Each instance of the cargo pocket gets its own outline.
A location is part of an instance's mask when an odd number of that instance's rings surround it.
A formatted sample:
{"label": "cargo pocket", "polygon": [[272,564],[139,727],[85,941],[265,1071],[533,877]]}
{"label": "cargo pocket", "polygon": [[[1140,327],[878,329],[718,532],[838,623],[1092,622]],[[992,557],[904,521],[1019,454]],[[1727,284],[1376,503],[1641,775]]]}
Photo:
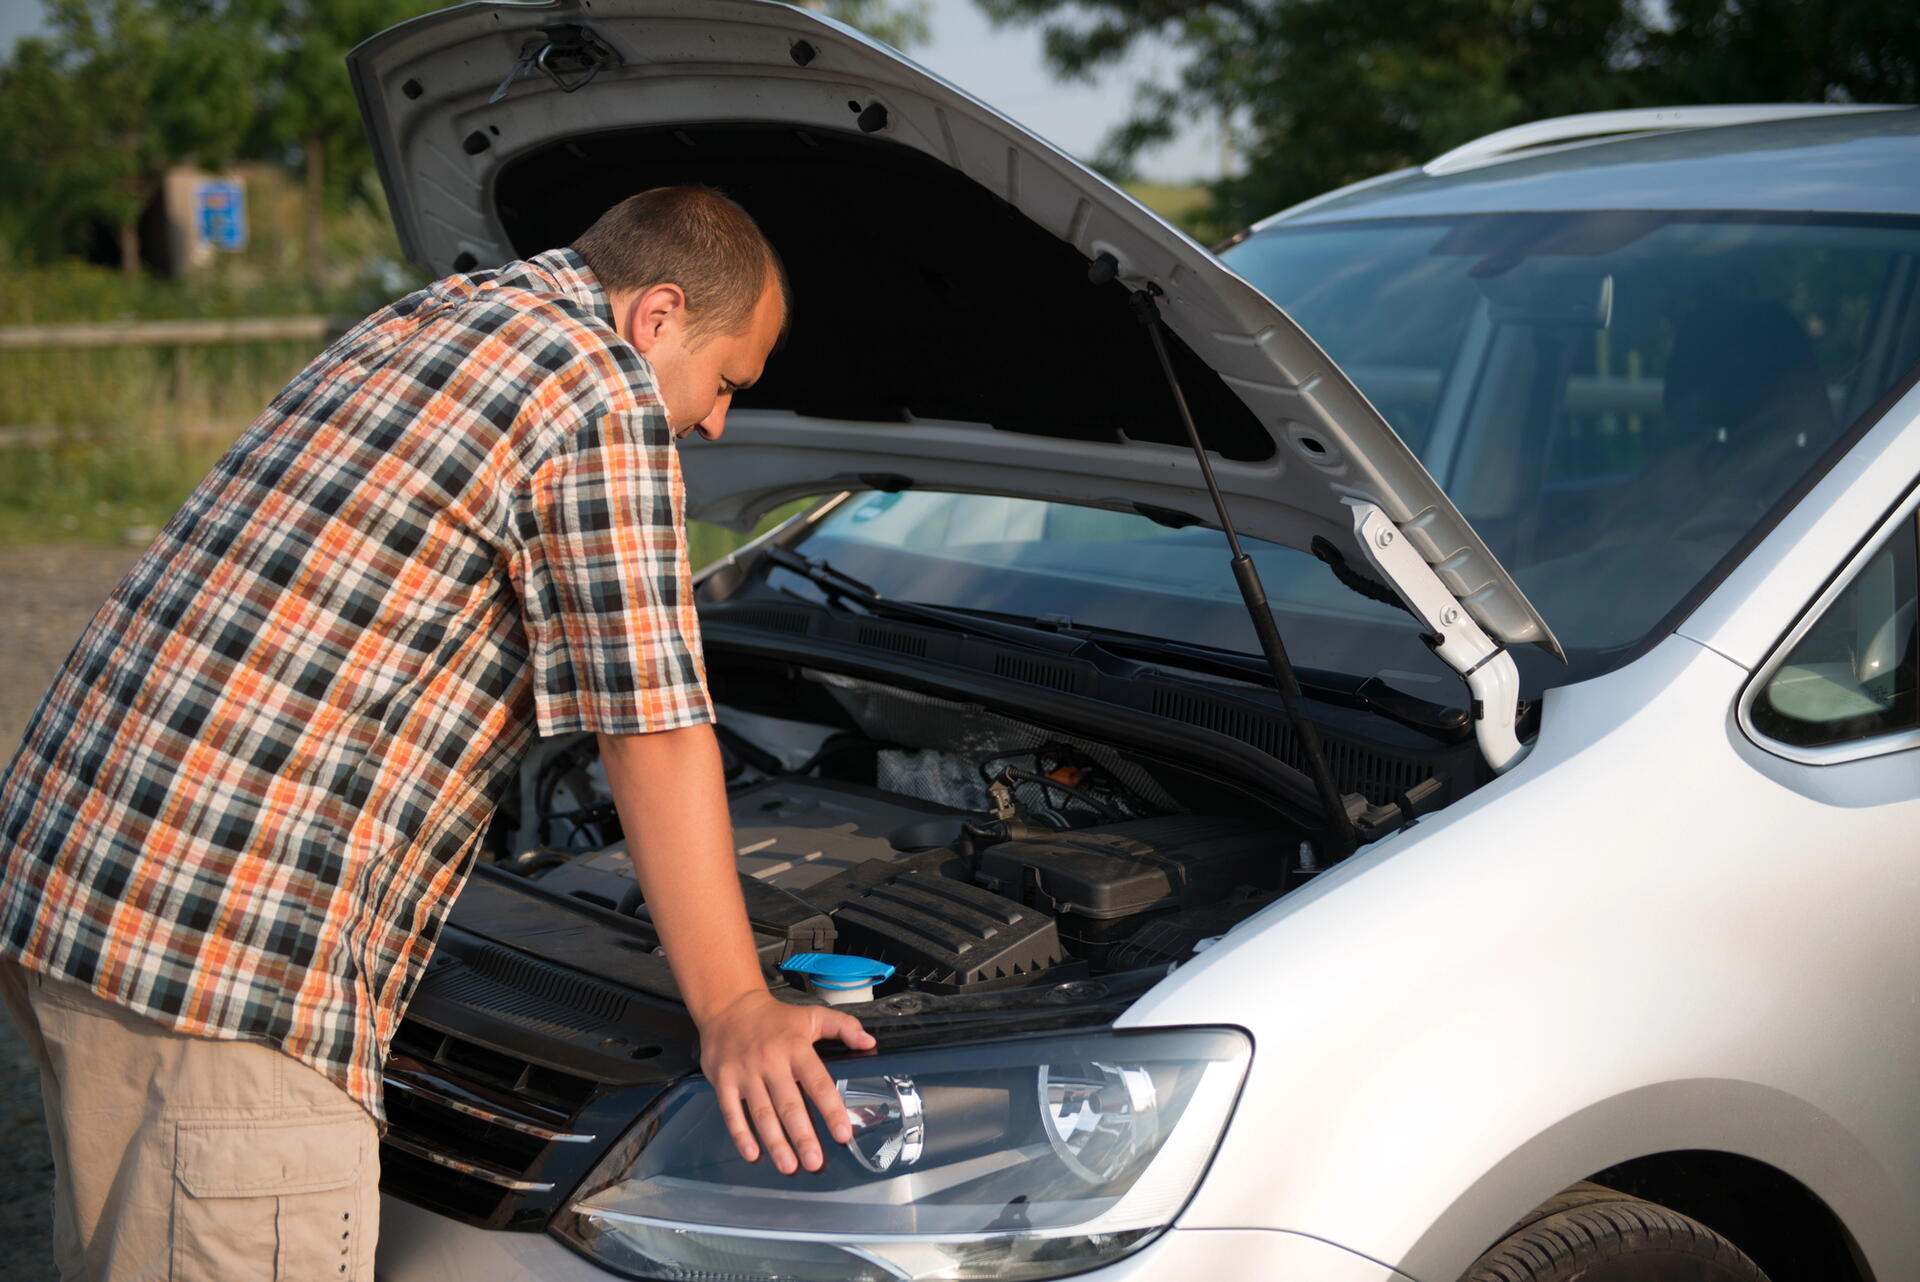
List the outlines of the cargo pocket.
{"label": "cargo pocket", "polygon": [[366,1117],[358,1112],[336,1118],[260,1121],[184,1121],[177,1123],[171,1266],[171,1282],[235,1282],[240,1279],[299,1281],[359,1277],[361,1188]]}

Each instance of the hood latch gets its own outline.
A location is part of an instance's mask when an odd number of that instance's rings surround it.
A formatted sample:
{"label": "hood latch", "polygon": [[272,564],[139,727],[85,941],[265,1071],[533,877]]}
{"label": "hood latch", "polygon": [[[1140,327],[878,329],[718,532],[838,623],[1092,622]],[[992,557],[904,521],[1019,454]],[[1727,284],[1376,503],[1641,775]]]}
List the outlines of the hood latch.
{"label": "hood latch", "polygon": [[540,34],[524,43],[518,57],[505,78],[486,100],[491,104],[505,100],[514,82],[540,70],[564,93],[572,93],[588,84],[605,68],[625,65],[622,55],[584,24],[563,23],[540,28]]}

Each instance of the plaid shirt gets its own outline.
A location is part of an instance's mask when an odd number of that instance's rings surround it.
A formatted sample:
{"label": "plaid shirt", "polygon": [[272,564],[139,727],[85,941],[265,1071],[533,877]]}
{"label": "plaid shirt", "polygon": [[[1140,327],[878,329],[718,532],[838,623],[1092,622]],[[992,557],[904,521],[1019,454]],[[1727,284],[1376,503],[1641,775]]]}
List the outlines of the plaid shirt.
{"label": "plaid shirt", "polygon": [[687,569],[678,458],[648,364],[614,332],[610,304],[581,258],[563,248],[489,272],[448,277],[365,319],[294,379],[202,482],[94,618],[39,706],[0,787],[0,953],[189,1034],[262,1040],[321,1070],[381,1119],[380,1064],[504,782],[534,731],[653,732],[711,720]]}

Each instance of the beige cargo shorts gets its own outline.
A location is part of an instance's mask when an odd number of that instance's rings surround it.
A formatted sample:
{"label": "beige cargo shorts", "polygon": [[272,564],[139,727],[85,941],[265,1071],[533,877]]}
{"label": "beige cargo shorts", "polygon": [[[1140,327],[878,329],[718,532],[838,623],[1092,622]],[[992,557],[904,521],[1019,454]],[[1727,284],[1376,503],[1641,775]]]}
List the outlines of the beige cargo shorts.
{"label": "beige cargo shorts", "polygon": [[322,1074],[264,1044],[183,1036],[77,988],[0,961],[0,994],[38,1061],[56,1175],[53,1251],[63,1281],[238,1282],[372,1282],[378,1215],[377,1133],[370,1116]]}

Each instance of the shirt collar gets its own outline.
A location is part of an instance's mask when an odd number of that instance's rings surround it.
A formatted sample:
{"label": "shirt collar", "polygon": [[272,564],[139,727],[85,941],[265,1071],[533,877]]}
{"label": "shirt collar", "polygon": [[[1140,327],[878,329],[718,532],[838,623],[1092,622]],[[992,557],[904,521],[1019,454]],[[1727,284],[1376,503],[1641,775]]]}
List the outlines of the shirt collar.
{"label": "shirt collar", "polygon": [[550,282],[552,291],[569,297],[612,329],[616,328],[611,301],[584,258],[570,247],[561,247],[542,252],[525,261],[531,274],[537,274]]}

